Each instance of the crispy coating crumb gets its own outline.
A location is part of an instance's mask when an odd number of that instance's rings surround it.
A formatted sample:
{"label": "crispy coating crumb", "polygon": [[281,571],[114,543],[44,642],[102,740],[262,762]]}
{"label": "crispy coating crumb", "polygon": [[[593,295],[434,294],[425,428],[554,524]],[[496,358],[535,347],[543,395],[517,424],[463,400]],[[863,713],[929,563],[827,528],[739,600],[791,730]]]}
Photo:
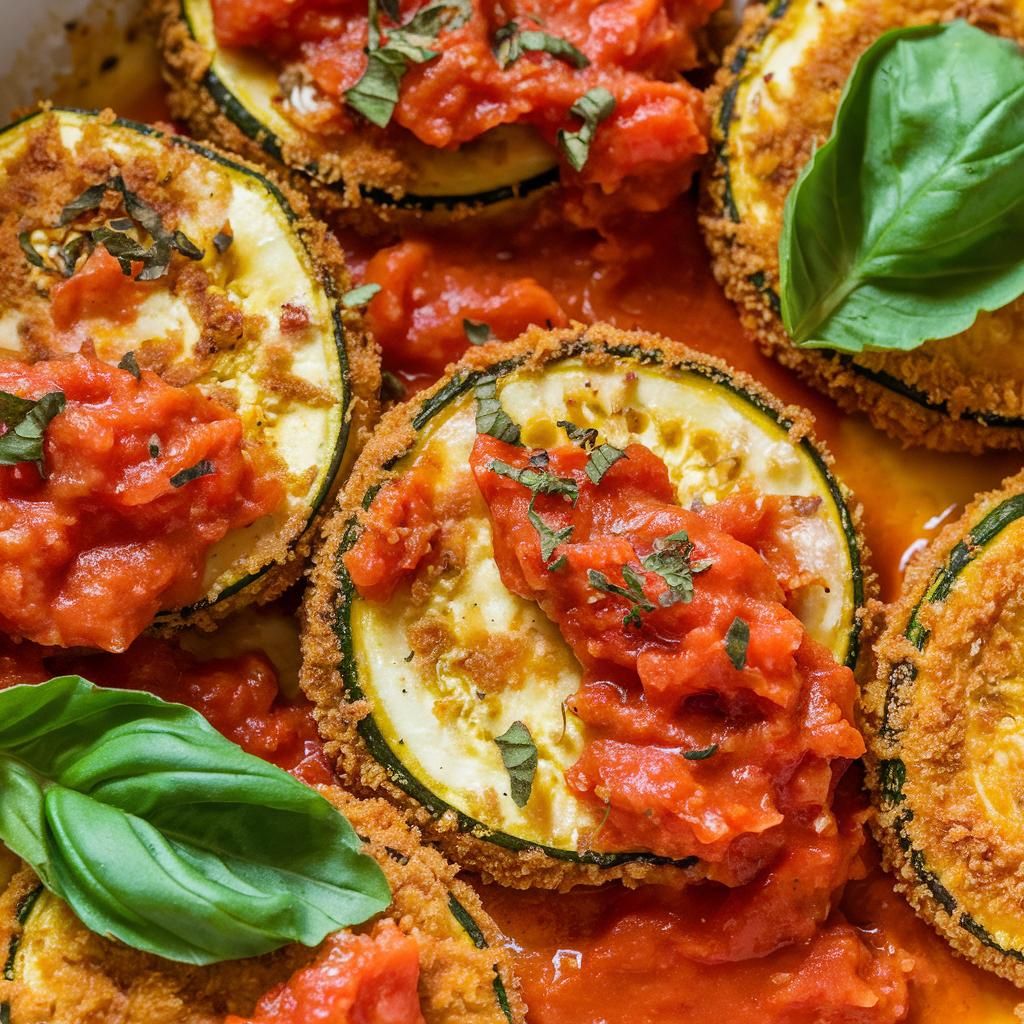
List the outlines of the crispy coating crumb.
{"label": "crispy coating crumb", "polygon": [[[563,890],[582,884],[596,884],[619,878],[628,886],[661,881],[677,884],[701,878],[702,868],[686,869],[634,860],[611,868],[556,859],[535,848],[514,852],[462,829],[453,810],[438,818],[403,790],[370,753],[356,726],[371,710],[367,701],[348,702],[340,669],[343,658],[335,625],[339,597],[336,565],[348,522],[366,515],[360,503],[369,489],[397,475],[385,467],[414,444],[417,432],[411,423],[423,404],[444,389],[458,373],[488,368],[506,360],[521,360],[525,371],[536,370],[574,350],[592,366],[606,365],[617,358],[606,350],[629,348],[660,354],[666,363],[694,361],[731,375],[741,389],[756,394],[765,405],[793,423],[790,433],[795,443],[805,438],[816,446],[831,471],[832,459],[812,435],[813,418],[806,410],[782,405],[749,376],[733,371],[725,364],[658,335],[623,331],[604,325],[575,325],[550,332],[534,326],[512,343],[493,343],[471,349],[436,385],[386,413],[359,460],[325,528],[323,544],[318,548],[303,608],[301,687],[317,706],[317,717],[327,752],[336,762],[340,777],[352,789],[365,795],[380,794],[395,802],[427,837],[438,842],[447,855],[462,867],[481,872],[485,878],[513,888],[539,887]],[[861,538],[859,509],[844,491],[855,524],[863,560],[868,552]],[[874,591],[874,577],[866,570],[865,585],[869,597]]]}
{"label": "crispy coating crumb", "polygon": [[[1024,950],[1020,908],[1024,895],[1024,836],[1020,828],[1020,716],[1024,693],[1020,638],[1024,633],[1024,520],[1009,523],[984,547],[975,546],[970,535],[984,517],[1006,500],[1024,494],[1023,472],[1005,481],[1000,489],[978,496],[957,522],[947,526],[912,565],[898,600],[888,609],[887,624],[875,648],[875,675],[863,690],[860,713],[869,749],[867,779],[878,811],[872,827],[883,851],[883,862],[918,913],[964,957],[1024,987],[1024,965],[1019,957],[1000,952],[995,945]],[[952,589],[936,601],[925,598],[952,551],[965,541]],[[925,632],[916,644],[905,635],[920,602],[917,623]]]}
{"label": "crispy coating crumb", "polygon": [[[202,213],[187,189],[194,184],[200,159],[190,147],[166,144],[156,160],[148,150],[126,159],[112,157],[104,128],[116,119],[109,109],[84,127],[81,141],[70,152],[60,139],[58,115],[45,112],[30,126],[26,153],[9,164],[0,187],[0,224],[6,244],[0,247],[0,306],[18,310],[21,356],[33,361],[65,354],[55,339],[48,288],[54,278],[28,265],[17,239],[20,232],[57,222],[63,204],[88,186],[117,172],[173,226],[181,215]],[[315,536],[332,498],[379,414],[379,355],[358,313],[335,302],[343,331],[349,437],[331,491],[310,519],[308,508],[299,507],[259,543],[250,545],[236,563],[239,579],[269,566],[255,581],[219,601],[215,591],[190,609],[162,616],[154,630],[165,635],[187,625],[208,631],[223,617],[251,603],[272,601],[301,576]],[[305,383],[291,372],[291,352],[277,358],[261,349],[264,318],[248,315],[197,264],[174,260],[165,280],[166,288],[184,302],[201,333],[193,352],[186,353],[180,342],[146,346],[140,354],[139,364],[179,387],[191,384],[214,367],[216,359],[243,346],[261,353],[265,366],[260,372],[261,387],[284,403]],[[308,251],[312,267],[332,293],[341,295],[351,287],[343,252],[333,235],[313,217],[303,196],[268,179],[295,213],[293,225]],[[227,201],[228,176],[222,184],[207,173],[203,177],[203,201],[219,208]],[[212,160],[226,160],[267,177],[264,171],[207,147]],[[246,439],[249,444],[263,443],[256,431]],[[238,393],[224,389],[217,397],[230,399]]]}
{"label": "crispy coating crumb", "polygon": [[[993,313],[982,313],[973,327],[955,338],[931,342],[910,353],[874,352],[857,355],[856,360],[832,351],[796,348],[789,339],[777,310],[778,248],[784,198],[814,149],[827,138],[843,86],[858,56],[888,28],[962,17],[987,30],[1024,41],[1024,9],[1009,0],[848,0],[838,11],[819,3],[815,16],[825,25],[811,52],[792,71],[792,89],[780,90],[761,69],[761,54],[776,37],[792,38],[797,23],[810,22],[810,0],[795,0],[779,13],[773,5],[748,6],[741,31],[727,54],[708,98],[713,109],[717,158],[704,176],[701,220],[716,277],[738,307],[744,324],[765,351],[834,398],[845,411],[866,413],[874,424],[908,445],[923,444],[937,449],[979,452],[988,448],[1024,448],[1024,390],[1017,338],[1024,327],[1024,299]],[[986,425],[977,421],[978,413],[1010,419],[1009,425]]]}
{"label": "crispy coating crumb", "polygon": [[[28,914],[26,901],[39,887],[35,875],[27,868],[20,871],[0,898],[0,949],[10,968],[0,980],[0,1005],[9,1005],[11,1024],[84,1024],[222,1024],[225,1013],[250,1014],[261,994],[313,959],[316,951],[294,945],[263,957],[202,967],[172,963],[88,932],[62,902],[44,893]],[[391,806],[380,800],[361,801],[334,787],[321,791],[344,812],[386,874],[393,892],[393,903],[385,915],[418,941],[420,952],[420,998],[426,1024],[509,1024],[497,1001],[494,982],[496,966],[506,987],[513,1024],[523,1024],[525,1012],[505,941],[471,889],[456,878],[455,868],[422,842]],[[448,903],[453,896],[477,924],[489,947],[478,949],[453,917]],[[354,930],[372,930],[372,921]]]}

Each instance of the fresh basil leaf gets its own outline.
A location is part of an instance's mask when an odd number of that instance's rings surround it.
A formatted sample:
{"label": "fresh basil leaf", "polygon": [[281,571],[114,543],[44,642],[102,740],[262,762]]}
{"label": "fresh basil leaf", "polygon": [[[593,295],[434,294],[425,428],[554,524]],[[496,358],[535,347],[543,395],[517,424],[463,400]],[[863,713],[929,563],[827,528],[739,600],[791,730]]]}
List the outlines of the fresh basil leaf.
{"label": "fresh basil leaf", "polygon": [[117,365],[118,369],[126,370],[132,374],[137,380],[141,380],[141,373],[134,350],[130,350],[123,355]]}
{"label": "fresh basil leaf", "polygon": [[719,747],[717,743],[714,743],[705,748],[689,750],[683,752],[683,758],[690,761],[703,761],[713,756],[718,751]]}
{"label": "fresh basil leaf", "polygon": [[528,506],[528,518],[541,539],[541,553],[543,562],[547,565],[558,545],[568,540],[573,532],[573,526],[569,526],[557,531],[552,529],[535,510],[535,494]]}
{"label": "fresh basil leaf", "polygon": [[513,445],[520,445],[520,428],[508,415],[503,408],[497,395],[496,377],[489,375],[482,378],[475,387],[474,392],[476,403],[476,429],[478,433],[486,434]]}
{"label": "fresh basil leaf", "polygon": [[493,339],[494,336],[489,325],[485,323],[463,318],[463,330],[470,344],[477,346],[485,344]]}
{"label": "fresh basil leaf", "polygon": [[1018,45],[957,21],[944,25],[899,29],[882,36],[860,59],[846,85],[830,138],[813,156],[787,197],[779,248],[782,319],[796,344],[857,352],[868,349],[910,350],[928,340],[952,336],[970,327],[980,311],[997,309],[1024,293],[1024,53]]}
{"label": "fresh basil leaf", "polygon": [[502,735],[495,737],[494,741],[499,748],[503,764],[509,774],[511,795],[514,803],[520,808],[525,807],[529,800],[538,764],[537,749],[528,728],[520,721],[515,721]]}
{"label": "fresh basil leaf", "polygon": [[66,401],[64,393],[59,391],[47,393],[36,401],[28,400],[15,395],[0,391],[0,422],[6,430],[0,436],[0,464],[9,466],[31,462],[36,464],[42,476],[44,471],[43,460],[43,445],[45,429],[53,418],[65,409]]}
{"label": "fresh basil leaf", "polygon": [[233,245],[234,237],[229,226],[225,224],[225,228],[218,232],[212,239],[212,243],[217,253],[222,255]]}
{"label": "fresh basil leaf", "polygon": [[381,291],[381,285],[372,282],[351,289],[343,294],[341,298],[342,305],[346,308],[350,309],[363,307],[367,305],[372,298]]}
{"label": "fresh basil leaf", "polygon": [[170,478],[170,482],[173,487],[179,488],[194,480],[205,476],[212,475],[217,471],[212,461],[204,459],[192,466],[182,470],[175,474]]}
{"label": "fresh basil leaf", "polygon": [[598,432],[595,428],[581,428],[570,421],[559,420],[556,425],[564,429],[569,439],[574,443],[585,450],[590,450],[594,448],[597,442]]}
{"label": "fresh basil leaf", "polygon": [[41,256],[32,243],[29,231],[24,231],[18,234],[19,245],[29,263],[37,268],[45,270],[49,269]]}
{"label": "fresh basil leaf", "polygon": [[510,21],[495,32],[493,43],[493,51],[498,62],[503,69],[507,68],[526,52],[545,52],[580,69],[588,66],[590,62],[586,55],[567,40],[544,31],[520,28],[517,22]]}
{"label": "fresh basil leaf", "polygon": [[598,86],[587,91],[570,107],[570,114],[583,120],[583,125],[577,130],[572,132],[562,129],[558,133],[558,143],[571,167],[578,172],[582,170],[589,158],[589,152],[599,124],[610,116],[615,108],[616,102],[613,94],[603,87]]}
{"label": "fresh basil leaf", "polygon": [[626,587],[612,583],[604,573],[593,569],[588,570],[588,582],[591,587],[598,591],[623,598],[631,604],[623,620],[624,625],[641,625],[641,612],[651,612],[655,610],[655,606],[647,597],[643,587],[643,581],[630,566],[624,565],[621,570]]}
{"label": "fresh basil leaf", "polygon": [[740,670],[745,669],[750,635],[750,629],[748,623],[737,615],[728,628],[724,641],[727,654],[735,669]]}
{"label": "fresh basil leaf", "polygon": [[531,466],[540,469],[544,469],[548,467],[550,463],[550,455],[546,450],[540,449],[528,456],[528,461]]}
{"label": "fresh basil leaf", "polygon": [[85,213],[94,211],[100,208],[109,188],[108,183],[104,182],[90,187],[73,200],[63,207],[57,226],[62,227],[66,226]]}
{"label": "fresh basil leaf", "polygon": [[591,451],[585,466],[585,471],[588,477],[594,485],[599,485],[606,472],[619,460],[627,457],[624,451],[612,445],[606,443],[598,446]]}
{"label": "fresh basil leaf", "polygon": [[388,126],[398,101],[401,82],[410,63],[426,63],[439,56],[440,52],[432,48],[442,30],[456,28],[464,24],[472,13],[471,0],[441,0],[423,7],[406,24],[383,30],[386,40],[382,46],[377,0],[368,0],[369,32],[366,69],[356,84],[345,92],[345,102],[372,123],[382,128]]}
{"label": "fresh basil leaf", "polygon": [[394,372],[387,370],[383,370],[381,376],[381,381],[380,396],[382,401],[401,401],[406,397],[407,391],[405,383]]}
{"label": "fresh basil leaf", "polygon": [[90,254],[93,246],[91,237],[87,235],[78,235],[58,249],[61,262],[61,272],[64,277],[70,278],[75,272],[78,261],[83,251],[88,247]]}
{"label": "fresh basil leaf", "polygon": [[645,569],[661,577],[670,590],[659,598],[663,608],[676,603],[691,603],[694,593],[693,576],[710,568],[713,563],[710,559],[691,561],[693,546],[685,530],[681,530],[655,541],[653,552],[641,558],[641,563]]}
{"label": "fresh basil leaf", "polygon": [[500,476],[511,479],[529,489],[534,494],[561,495],[573,504],[578,500],[579,492],[577,482],[571,478],[558,477],[547,471],[531,467],[516,468],[501,460],[492,460],[488,468],[492,472]]}
{"label": "fresh basil leaf", "polygon": [[0,691],[0,840],[31,865],[48,889],[68,902],[87,928],[158,956],[186,963],[205,964],[260,955],[295,941],[313,947],[334,931],[366,920],[387,907],[391,894],[378,864],[364,853],[352,827],[324,798],[274,765],[246,753],[218,733],[197,711],[140,692],[102,689],[75,675]]}

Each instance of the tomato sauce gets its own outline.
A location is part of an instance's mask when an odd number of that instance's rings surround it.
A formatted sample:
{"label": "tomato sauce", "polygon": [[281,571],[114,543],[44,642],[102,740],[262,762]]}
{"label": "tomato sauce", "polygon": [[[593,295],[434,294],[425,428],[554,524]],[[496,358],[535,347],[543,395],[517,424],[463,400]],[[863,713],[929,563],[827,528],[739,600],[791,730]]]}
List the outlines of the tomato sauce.
{"label": "tomato sauce", "polygon": [[419,964],[418,944],[413,936],[404,934],[390,921],[381,921],[371,935],[340,932],[329,937],[313,963],[296,971],[294,975],[261,998],[252,1017],[244,1019],[229,1014],[224,1024],[399,1024],[423,1024],[418,992]]}
{"label": "tomato sauce", "polygon": [[[601,195],[618,194],[621,206],[649,210],[663,208],[687,186],[700,156],[706,152],[707,117],[701,93],[680,75],[697,64],[697,33],[722,0],[567,0],[545,6],[540,18],[534,4],[517,0],[473,0],[464,5],[471,14],[460,25],[455,18],[435,38],[425,38],[436,58],[408,64],[391,122],[430,147],[444,148],[468,142],[503,124],[528,124],[553,146],[560,130],[578,130],[581,121],[569,110],[586,92],[599,86],[612,94],[616,106],[595,132],[586,162],[579,174],[562,172]],[[332,133],[351,129],[357,117],[343,100],[367,69],[368,30],[366,0],[212,0],[218,42],[227,47],[255,47],[274,54],[284,66],[300,65],[327,101],[302,115],[289,107],[289,115],[313,131]],[[566,59],[533,49],[503,67],[495,52],[497,32],[511,24],[529,32],[541,31],[575,46],[582,58]],[[380,15],[381,44],[386,47],[389,33],[427,5],[403,1],[398,25]]]}
{"label": "tomato sauce", "polygon": [[280,473],[261,451],[247,448],[238,415],[192,388],[173,387],[146,370],[139,377],[83,355],[26,365],[14,360],[0,361],[0,390],[33,401],[47,393],[62,392],[67,405],[45,428],[42,468],[28,461],[0,468],[0,630],[44,644],[124,650],[151,622],[160,609],[186,606],[204,595],[203,575],[208,550],[234,528],[244,527],[274,510],[285,496]]}

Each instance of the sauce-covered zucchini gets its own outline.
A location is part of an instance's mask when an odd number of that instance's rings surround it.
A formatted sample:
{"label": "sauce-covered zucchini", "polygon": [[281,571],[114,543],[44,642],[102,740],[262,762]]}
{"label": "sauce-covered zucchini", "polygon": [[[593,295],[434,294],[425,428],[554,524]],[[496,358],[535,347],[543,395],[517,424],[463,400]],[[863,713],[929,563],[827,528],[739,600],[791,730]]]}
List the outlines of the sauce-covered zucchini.
{"label": "sauce-covered zucchini", "polygon": [[[664,461],[680,505],[710,506],[736,495],[782,495],[793,514],[781,532],[801,575],[786,600],[810,635],[844,664],[856,662],[865,578],[855,522],[826,456],[810,436],[806,413],[783,408],[755,384],[664,339],[597,328],[528,332],[517,344],[477,350],[435,388],[388,414],[358,465],[328,529],[306,608],[302,683],[318,705],[321,729],[347,783],[386,794],[412,810],[416,821],[441,840],[453,859],[515,885],[562,885],[621,876],[651,876],[666,859],[632,849],[606,850],[588,840],[602,828],[600,809],[576,798],[564,775],[581,754],[587,730],[563,704],[581,685],[582,667],[552,621],[534,603],[507,589],[499,572],[487,506],[467,474],[482,415],[480,382],[492,382],[503,413],[520,426],[525,449],[564,446],[566,421],[596,442],[622,449],[637,441]],[[385,514],[389,483],[421,477],[457,521],[456,536],[437,541],[430,565],[381,601],[361,596],[343,561],[367,525]],[[525,723],[536,751],[536,769],[528,801],[516,798],[498,737],[514,722]],[[665,867],[668,874],[692,866],[692,859]]]}

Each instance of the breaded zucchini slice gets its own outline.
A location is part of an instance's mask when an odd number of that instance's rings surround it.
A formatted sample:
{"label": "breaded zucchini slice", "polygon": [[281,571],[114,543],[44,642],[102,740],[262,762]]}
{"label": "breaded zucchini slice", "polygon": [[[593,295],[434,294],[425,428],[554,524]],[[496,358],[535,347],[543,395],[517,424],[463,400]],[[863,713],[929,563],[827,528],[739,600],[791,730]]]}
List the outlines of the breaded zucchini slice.
{"label": "breaded zucchini slice", "polygon": [[[322,226],[310,220],[302,200],[289,197],[259,171],[181,137],[105,115],[53,108],[36,113],[0,131],[0,296],[0,356],[36,362],[83,349],[114,365],[133,351],[137,365],[176,385],[193,384],[240,415],[246,442],[266,446],[285,474],[286,497],[275,512],[228,534],[207,554],[203,599],[188,608],[167,608],[156,624],[169,630],[189,621],[202,625],[252,601],[270,599],[297,577],[327,500],[375,416],[379,376],[377,358],[356,314],[344,309],[338,296],[349,285],[341,251]],[[62,322],[53,298],[59,285],[83,270],[96,229],[123,228],[116,240],[130,240],[140,229],[121,209],[112,181],[123,186],[125,209],[135,196],[160,218],[162,231],[177,231],[174,244],[138,306],[109,316],[81,307],[72,323]],[[109,187],[100,210],[89,191]]]}
{"label": "breaded zucchini slice", "polygon": [[877,673],[861,697],[869,752],[868,780],[878,811],[875,829],[887,865],[915,908],[960,954],[1024,987],[1024,924],[1020,867],[1024,857],[1019,778],[1024,761],[1024,473],[1005,480],[1001,489],[978,497],[957,523],[948,526],[912,566],[899,599],[888,611],[886,628],[876,647]]}
{"label": "breaded zucchini slice", "polygon": [[475,209],[493,210],[558,182],[559,174],[556,152],[532,130],[523,126],[502,126],[454,150],[438,150],[410,137],[397,145],[371,127],[328,140],[304,129],[289,118],[283,106],[293,100],[301,101],[299,85],[286,94],[273,63],[252,52],[222,48],[216,40],[210,0],[152,0],[151,9],[160,22],[160,39],[172,110],[196,135],[257,160],[293,171],[327,209],[357,206],[367,200],[381,213],[402,211],[450,213]]}
{"label": "breaded zucchini slice", "polygon": [[1024,326],[1024,299],[993,312],[982,312],[970,329],[952,338],[930,342],[911,352],[866,352],[853,356],[821,349],[801,349],[792,344],[780,318],[778,292],[778,248],[785,198],[816,146],[828,138],[844,84],[858,58],[883,32],[896,27],[964,17],[983,28],[1024,42],[1024,2],[1013,0],[778,0],[748,7],[740,33],[727,54],[709,99],[713,112],[713,161],[705,175],[702,221],[716,276],[738,308],[745,323],[768,353],[837,400],[845,410],[865,412],[875,425],[907,444],[921,443],[945,451],[1024,447],[1024,356],[1016,340]]}
{"label": "breaded zucchini slice", "polygon": [[[788,538],[811,582],[794,596],[793,606],[813,637],[831,649],[839,661],[855,664],[865,584],[860,541],[846,493],[830,471],[830,459],[810,436],[808,414],[783,407],[753,381],[662,337],[578,325],[559,331],[530,330],[514,343],[475,349],[433,388],[387,414],[359,461],[324,534],[304,610],[302,686],[316,705],[325,746],[347,785],[393,798],[456,862],[511,886],[567,887],[577,883],[693,874],[693,861],[671,863],[639,851],[598,852],[588,847],[601,815],[574,796],[563,776],[584,747],[584,726],[562,703],[579,688],[583,670],[555,626],[536,605],[506,590],[496,565],[487,506],[469,475],[469,456],[476,437],[474,386],[493,375],[502,407],[522,429],[523,443],[543,448],[565,442],[559,419],[597,430],[602,440],[619,447],[639,441],[665,461],[682,504],[716,501],[744,488],[809,498],[809,513]],[[340,559],[375,513],[374,502],[383,484],[416,466],[428,466],[437,492],[458,496],[460,532],[444,549],[442,561],[382,602],[361,598]],[[525,723],[537,748],[539,761],[529,802],[520,808],[510,796],[509,776],[494,738],[516,721]]]}
{"label": "breaded zucchini slice", "polygon": [[[181,964],[135,950],[87,931],[64,902],[46,891],[27,867],[16,875],[0,899],[0,949],[5,963],[0,984],[0,1018],[7,1024],[78,1024],[85,1019],[96,1024],[222,1024],[225,1014],[249,1015],[262,995],[313,959],[316,951],[295,945],[263,957],[202,967]],[[335,788],[322,791],[348,818],[382,868],[393,891],[393,903],[384,915],[354,930],[370,932],[375,922],[387,917],[418,940],[420,955],[420,1001],[426,1024],[522,1024],[525,1012],[505,941],[471,889],[455,877],[455,869],[435,851],[424,846],[392,807],[382,800],[360,801]]]}

